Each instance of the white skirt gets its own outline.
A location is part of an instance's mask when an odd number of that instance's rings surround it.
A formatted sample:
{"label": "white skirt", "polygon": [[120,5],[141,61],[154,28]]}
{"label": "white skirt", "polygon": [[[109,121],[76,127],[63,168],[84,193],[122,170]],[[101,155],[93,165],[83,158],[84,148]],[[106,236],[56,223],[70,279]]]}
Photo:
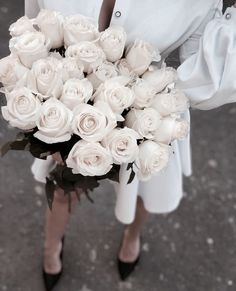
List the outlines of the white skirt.
{"label": "white skirt", "polygon": [[[183,196],[182,178],[183,174],[186,176],[190,176],[192,172],[191,158],[190,133],[184,141],[173,141],[171,157],[167,168],[147,182],[141,182],[135,177],[132,183],[128,185],[127,184],[129,177],[129,172],[126,171],[126,164],[121,168],[120,175],[120,183],[114,183],[114,187],[116,191],[117,195],[115,210],[116,217],[121,223],[128,224],[133,222],[135,215],[136,205],[138,196],[142,197],[146,210],[151,213],[167,213],[171,212],[177,208]],[[55,163],[50,156],[45,162],[45,160],[35,159],[31,169],[35,179],[40,182],[45,183],[46,181],[46,177],[51,170],[55,167]],[[188,110],[183,116],[190,122],[190,115]]]}

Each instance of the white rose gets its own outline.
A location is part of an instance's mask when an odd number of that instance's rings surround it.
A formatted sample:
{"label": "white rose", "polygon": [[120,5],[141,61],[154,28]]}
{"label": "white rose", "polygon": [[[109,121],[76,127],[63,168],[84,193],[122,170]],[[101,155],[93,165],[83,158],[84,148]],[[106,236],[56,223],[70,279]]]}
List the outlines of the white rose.
{"label": "white rose", "polygon": [[104,102],[98,101],[93,106],[88,104],[81,104],[75,108],[73,112],[74,116],[72,124],[72,129],[75,134],[79,136],[83,139],[90,142],[97,142],[102,140],[111,130],[115,128],[117,124],[116,117],[111,110],[108,105]]}
{"label": "white rose", "polygon": [[84,72],[83,74],[84,68],[84,67],[82,63],[73,59],[67,58],[63,58],[61,62],[62,62],[61,67],[62,65],[62,77],[64,82],[72,78],[83,79],[84,77]]}
{"label": "white rose", "polygon": [[127,49],[126,54],[126,59],[128,63],[136,74],[141,75],[145,72],[153,61],[160,61],[161,59],[159,51],[150,44],[146,42],[139,40],[137,40]]}
{"label": "white rose", "polygon": [[72,110],[78,105],[82,103],[87,103],[91,97],[93,92],[93,88],[91,83],[86,79],[81,80],[79,79],[70,79],[68,80],[67,80],[63,87],[62,95],[60,99],[61,102],[65,104],[68,108]]}
{"label": "white rose", "polygon": [[40,94],[43,99],[47,99],[51,97],[60,98],[62,92],[63,86],[62,74],[60,65],[60,61],[52,57],[47,57],[49,58],[39,60],[34,63],[31,70],[28,75],[27,84],[29,88],[36,92]]}
{"label": "white rose", "polygon": [[41,108],[40,118],[36,123],[38,130],[34,135],[38,139],[48,144],[63,142],[70,140],[72,132],[71,131],[71,124],[73,116],[72,111],[67,108],[62,102],[55,98],[50,98],[44,102]]}
{"label": "white rose", "polygon": [[74,59],[81,62],[84,66],[84,72],[88,73],[89,74],[100,65],[105,61],[105,55],[101,48],[94,44],[94,43],[86,41],[84,41],[77,44],[69,46],[66,51],[65,56],[66,54],[66,57]]}
{"label": "white rose", "polygon": [[87,77],[93,85],[94,90],[96,90],[101,84],[102,83],[108,79],[118,76],[118,72],[116,68],[112,63],[108,62],[104,62],[95,69],[92,74],[87,75]]}
{"label": "white rose", "polygon": [[95,25],[94,21],[90,18],[80,15],[74,15],[67,18],[66,19],[64,25],[64,41],[66,46],[68,46],[76,44],[79,42],[84,41],[92,41],[97,39],[99,34],[97,25]]}
{"label": "white rose", "polygon": [[155,66],[150,66],[148,71],[143,74],[142,78],[147,81],[155,88],[157,94],[158,93],[162,91],[166,88],[166,86],[176,81],[177,77],[176,70],[170,67],[164,67],[160,69],[153,67]]}
{"label": "white rose", "polygon": [[116,164],[129,163],[134,162],[138,154],[139,148],[137,143],[138,135],[135,131],[126,127],[127,128],[116,128],[111,131],[104,139],[102,143],[105,147],[109,149],[112,155],[114,163]]}
{"label": "white rose", "polygon": [[14,90],[6,95],[7,99],[7,105],[2,107],[2,112],[3,118],[9,122],[11,126],[19,128],[23,130],[27,130],[32,129],[36,126],[36,121],[38,120],[41,107],[41,103],[39,99],[33,94],[32,94],[30,90],[26,88],[19,88],[16,90]]}
{"label": "white rose", "polygon": [[157,174],[167,166],[169,159],[170,153],[170,149],[169,145],[159,144],[153,141],[148,140],[139,145],[139,155],[135,162],[138,169],[138,176],[141,181],[146,181],[150,179]]}
{"label": "white rose", "polygon": [[131,78],[129,79],[135,79],[139,76],[132,70],[131,66],[130,66],[125,58],[123,58],[119,60],[114,64],[116,65],[118,70],[120,74],[121,75],[126,76]]}
{"label": "white rose", "polygon": [[130,128],[134,130],[139,134],[139,138],[142,139],[142,138],[153,139],[155,134],[155,132],[160,125],[161,123],[161,117],[160,115],[155,109],[151,108],[146,108],[142,110],[134,109],[130,110],[130,112],[126,115],[125,120],[125,125]]}
{"label": "white rose", "polygon": [[48,57],[53,57],[53,58],[58,60],[61,61],[65,59],[58,51],[54,50],[52,51],[50,51]]}
{"label": "white rose", "polygon": [[50,41],[51,48],[55,49],[58,48],[62,47],[64,43],[64,36],[63,25],[64,19],[62,15],[57,12],[48,10],[42,9],[39,13],[36,19],[36,22],[41,31]]}
{"label": "white rose", "polygon": [[101,33],[99,41],[101,47],[105,53],[108,61],[113,62],[115,62],[121,58],[124,52],[125,45],[127,37],[126,33],[122,27],[110,27],[105,30],[105,31]]}
{"label": "white rose", "polygon": [[67,166],[72,169],[73,174],[80,174],[84,176],[102,176],[106,174],[111,170],[112,166],[112,157],[109,151],[105,148],[99,143],[92,142],[88,142],[81,140],[75,144],[70,152],[66,161]]}
{"label": "white rose", "polygon": [[163,117],[176,113],[181,113],[185,111],[189,108],[189,101],[185,94],[182,91],[174,89],[167,93],[161,93],[157,94],[153,100],[151,107],[155,108]]}
{"label": "white rose", "polygon": [[26,32],[34,32],[36,31],[33,25],[33,21],[28,18],[27,16],[22,16],[24,17],[19,18],[16,22],[10,25],[9,30],[10,34],[12,37],[16,37],[21,35],[25,33]]}
{"label": "white rose", "polygon": [[7,88],[5,89],[10,89],[16,85],[16,84],[29,70],[20,63],[17,57],[10,55],[0,60],[0,82]]}
{"label": "white rose", "polygon": [[133,92],[134,90],[135,97],[134,104],[133,102],[132,106],[138,109],[141,109],[150,106],[153,100],[156,93],[155,89],[146,81],[142,79],[138,78],[132,88]]}
{"label": "white rose", "polygon": [[31,68],[33,63],[38,60],[47,57],[49,53],[50,48],[50,44],[46,39],[46,38],[43,33],[39,32],[27,32],[16,38],[11,39],[10,44],[10,49],[13,54],[17,55],[21,63],[25,66],[29,68]]}
{"label": "white rose", "polygon": [[190,101],[189,99],[182,90],[176,89],[175,88],[170,91],[174,96],[175,100],[175,113],[182,113],[189,109],[190,105]]}
{"label": "white rose", "polygon": [[179,120],[175,117],[167,117],[162,120],[162,121],[155,133],[155,141],[167,144],[169,144],[175,140],[180,140],[186,138],[189,132],[189,130],[190,126],[188,121],[184,120]]}
{"label": "white rose", "polygon": [[[117,78],[110,79],[106,81],[102,84],[100,86],[93,96],[95,101],[99,101],[100,100],[105,102],[109,104],[113,111],[115,113],[116,113],[118,117],[123,111],[131,106],[134,101],[135,97],[134,92],[129,88],[124,85],[126,81],[126,77],[122,78],[117,77]],[[119,117],[121,122],[123,120],[122,117]],[[124,84],[123,82],[124,79]]]}

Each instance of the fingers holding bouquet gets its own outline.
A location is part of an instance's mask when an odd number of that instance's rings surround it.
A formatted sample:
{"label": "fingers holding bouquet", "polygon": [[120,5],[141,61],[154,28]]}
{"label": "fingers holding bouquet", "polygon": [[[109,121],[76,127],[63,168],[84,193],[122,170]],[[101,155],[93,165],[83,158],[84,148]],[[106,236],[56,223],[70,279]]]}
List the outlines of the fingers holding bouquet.
{"label": "fingers holding bouquet", "polygon": [[65,164],[61,156],[60,152],[55,152],[57,153],[52,154],[52,157],[54,161],[61,165],[64,165]]}

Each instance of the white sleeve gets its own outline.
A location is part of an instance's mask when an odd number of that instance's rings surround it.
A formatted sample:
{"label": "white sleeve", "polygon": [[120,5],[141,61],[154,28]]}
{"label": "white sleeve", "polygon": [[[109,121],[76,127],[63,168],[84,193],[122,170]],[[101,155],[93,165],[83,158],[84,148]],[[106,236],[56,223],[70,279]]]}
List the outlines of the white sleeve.
{"label": "white sleeve", "polygon": [[220,7],[215,12],[215,17],[208,22],[201,33],[200,31],[186,42],[180,49],[180,58],[182,62],[178,69],[178,79],[177,86],[184,90],[189,97],[193,108],[204,110],[208,110],[229,103],[236,102],[236,83],[235,79],[236,73],[236,8],[232,7],[228,8],[223,16]]}
{"label": "white sleeve", "polygon": [[25,0],[25,15],[29,17],[30,18],[35,18],[39,12],[40,10],[39,4],[37,0]]}

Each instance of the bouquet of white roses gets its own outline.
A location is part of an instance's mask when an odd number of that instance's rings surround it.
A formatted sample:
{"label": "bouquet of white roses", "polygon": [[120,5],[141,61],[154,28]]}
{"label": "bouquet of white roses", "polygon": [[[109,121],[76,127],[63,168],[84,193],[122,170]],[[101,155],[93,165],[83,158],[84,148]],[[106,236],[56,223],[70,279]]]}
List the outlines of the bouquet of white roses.
{"label": "bouquet of white roses", "polygon": [[21,129],[15,141],[5,144],[2,148],[2,156],[9,150],[29,150],[34,157],[44,159],[56,152],[60,152],[65,165],[58,165],[48,178],[46,186],[48,199],[51,204],[55,187],[60,186],[68,193],[77,189],[92,190],[98,186],[101,179],[109,179],[118,181],[120,166],[126,163],[128,169],[133,168],[129,182],[131,182],[136,172],[140,180],[148,180],[168,165],[171,144],[174,140],[185,138],[189,129],[189,124],[179,116],[189,107],[188,99],[182,92],[175,88],[176,74],[175,70],[164,65],[160,69],[151,63],[160,61],[160,52],[150,44],[140,40],[127,44],[127,35],[122,27],[111,27],[99,33],[97,24],[91,19],[81,15],[65,17],[54,11],[42,10],[34,20],[24,16],[10,26],[11,41],[9,45],[11,54],[0,60],[0,81],[3,85],[2,91],[6,97],[6,106],[2,106],[2,115],[12,126]]}

